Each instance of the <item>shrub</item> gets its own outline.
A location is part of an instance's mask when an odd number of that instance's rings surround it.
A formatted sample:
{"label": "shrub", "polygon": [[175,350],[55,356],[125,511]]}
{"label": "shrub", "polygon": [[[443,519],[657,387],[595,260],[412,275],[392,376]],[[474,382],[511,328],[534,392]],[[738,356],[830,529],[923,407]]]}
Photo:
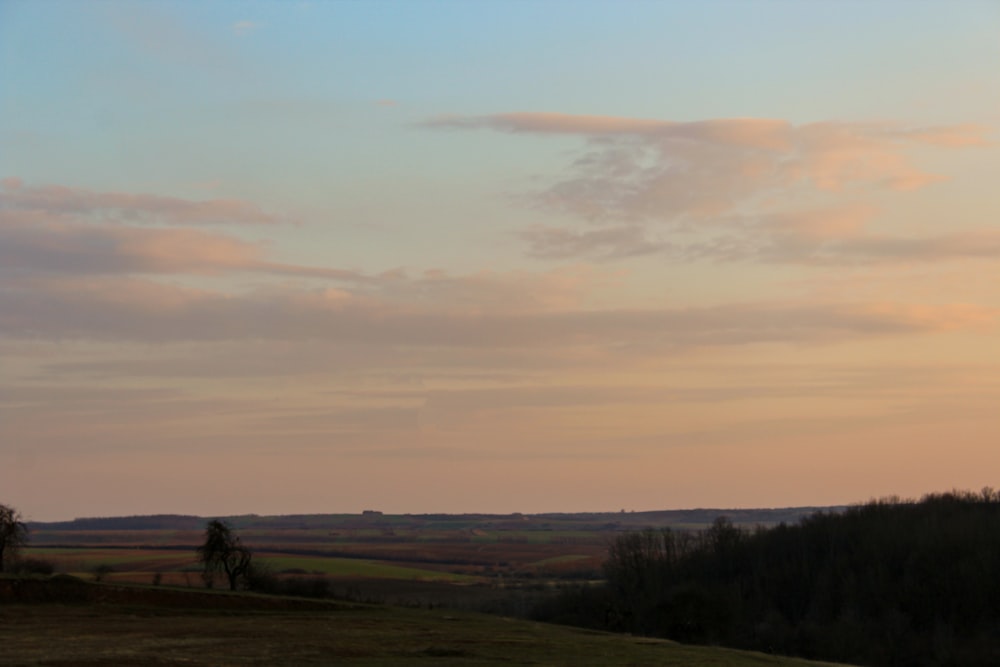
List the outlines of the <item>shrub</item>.
{"label": "shrub", "polygon": [[301,597],[320,598],[330,597],[330,587],[328,579],[322,576],[315,576],[313,577],[297,577],[286,579],[283,583],[282,594]]}
{"label": "shrub", "polygon": [[55,566],[49,561],[43,559],[33,558],[20,560],[15,564],[14,573],[21,575],[42,575],[46,576],[54,574]]}

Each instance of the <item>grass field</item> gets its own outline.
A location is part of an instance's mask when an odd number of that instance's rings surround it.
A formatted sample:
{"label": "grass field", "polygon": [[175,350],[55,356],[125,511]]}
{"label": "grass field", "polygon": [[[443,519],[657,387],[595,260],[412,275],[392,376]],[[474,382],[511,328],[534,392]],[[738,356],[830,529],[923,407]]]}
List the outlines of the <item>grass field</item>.
{"label": "grass field", "polygon": [[[175,573],[187,570],[192,572],[200,569],[194,554],[175,550],[87,548],[55,548],[33,549],[24,549],[24,557],[42,558],[52,563],[58,571],[79,576],[87,575],[102,565],[110,566],[114,571],[106,575],[109,580],[146,581],[154,573]],[[256,555],[256,561],[267,566],[275,573],[292,570],[341,578],[354,577],[369,579],[386,579],[440,581],[456,583],[473,583],[481,581],[482,577],[364,559],[312,556],[297,556],[278,553],[261,552]]]}
{"label": "grass field", "polygon": [[479,577],[440,571],[355,559],[300,556],[260,554],[260,560],[277,572],[296,568],[311,573],[340,577],[352,577],[398,579],[411,579],[431,581],[447,581],[457,583],[471,583],[480,581]]}
{"label": "grass field", "polygon": [[[130,588],[75,583],[70,587],[102,602],[0,603],[0,639],[3,643],[2,664],[14,666],[45,665],[160,665],[367,665],[577,665],[581,666],[646,665],[700,667],[805,667],[821,663],[723,649],[685,646],[666,641],[620,636],[462,612],[413,610],[382,606],[312,602],[223,593],[176,591],[164,588]],[[171,597],[182,595],[183,609]]]}

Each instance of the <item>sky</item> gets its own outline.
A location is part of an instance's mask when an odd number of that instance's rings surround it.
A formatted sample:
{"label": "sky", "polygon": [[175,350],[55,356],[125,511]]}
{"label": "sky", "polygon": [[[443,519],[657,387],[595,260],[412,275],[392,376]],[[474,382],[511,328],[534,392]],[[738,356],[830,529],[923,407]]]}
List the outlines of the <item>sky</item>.
{"label": "sky", "polygon": [[361,512],[555,512],[826,505],[1000,485],[1000,132],[1000,5],[994,2],[590,1],[209,2],[0,0],[0,499],[31,520],[165,513],[210,515]]}

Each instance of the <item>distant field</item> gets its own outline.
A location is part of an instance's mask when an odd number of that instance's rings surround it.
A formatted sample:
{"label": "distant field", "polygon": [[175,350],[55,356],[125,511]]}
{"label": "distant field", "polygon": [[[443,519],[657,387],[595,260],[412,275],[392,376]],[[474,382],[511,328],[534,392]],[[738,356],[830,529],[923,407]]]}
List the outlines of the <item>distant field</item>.
{"label": "distant field", "polygon": [[177,594],[165,589],[88,586],[88,596],[103,599],[103,604],[11,603],[0,604],[0,634],[3,638],[3,664],[12,666],[45,665],[262,665],[366,665],[371,667],[406,665],[487,665],[508,664],[600,666],[617,665],[657,665],[665,667],[809,667],[820,663],[723,649],[685,646],[666,641],[621,636],[453,611],[423,611],[381,606],[311,602],[224,593],[185,593],[178,608]]}
{"label": "distant field", "polygon": [[[647,528],[702,528],[724,513],[739,525],[769,524],[794,519],[812,511],[812,507],[780,510],[678,510],[674,511],[525,515],[384,515],[380,513],[278,516],[237,516],[224,518],[258,559],[279,577],[324,576],[338,594],[361,600],[379,600],[431,605],[457,600],[466,607],[476,607],[473,598],[477,595],[484,608],[495,608],[498,589],[551,590],[557,585],[599,579],[609,543],[623,531]],[[101,576],[108,582],[158,583],[192,587],[202,586],[194,550],[202,540],[206,519],[192,516],[160,515],[75,520],[71,522],[30,524],[30,547],[24,555],[51,561],[58,571],[92,578],[98,567],[111,568]]]}
{"label": "distant field", "polygon": [[480,577],[389,564],[356,559],[313,557],[262,554],[260,558],[276,572],[293,569],[303,570],[308,573],[324,574],[339,577],[355,577],[393,579],[412,579],[434,581],[446,581],[462,583],[470,583],[480,581]]}
{"label": "distant field", "polygon": [[152,572],[179,571],[185,569],[193,569],[197,566],[194,553],[174,550],[91,548],[28,548],[23,550],[23,556],[31,558],[40,558],[51,562],[58,571],[73,574],[77,574],[90,572],[100,565],[109,565],[117,571],[133,571]]}
{"label": "distant field", "polygon": [[[105,578],[117,581],[147,581],[152,573],[195,572],[200,568],[194,554],[174,550],[86,548],[30,548],[24,550],[24,556],[44,559],[56,566],[57,571],[84,576],[95,571],[98,566],[109,566],[114,569]],[[480,577],[470,575],[404,566],[370,560],[313,556],[294,556],[264,552],[256,554],[257,562],[264,564],[277,574],[290,570],[336,577],[357,577],[369,579],[388,579],[438,581],[458,583],[472,583],[481,581]],[[201,581],[195,578],[196,586]]]}

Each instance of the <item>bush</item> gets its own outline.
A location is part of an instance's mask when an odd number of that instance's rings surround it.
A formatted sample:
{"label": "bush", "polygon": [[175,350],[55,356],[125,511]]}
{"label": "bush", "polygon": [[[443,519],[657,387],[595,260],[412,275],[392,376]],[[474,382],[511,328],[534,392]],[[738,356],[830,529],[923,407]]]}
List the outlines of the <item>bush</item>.
{"label": "bush", "polygon": [[42,575],[46,576],[54,574],[55,569],[54,565],[49,561],[36,558],[28,558],[19,561],[15,564],[14,573],[20,575]]}
{"label": "bush", "polygon": [[259,593],[274,594],[280,594],[281,582],[275,574],[270,566],[262,562],[252,562],[245,575],[245,582],[248,590]]}
{"label": "bush", "polygon": [[311,577],[296,577],[287,579],[282,582],[282,593],[286,595],[315,598],[325,598],[330,596],[330,585],[328,579],[323,576],[315,576]]}

